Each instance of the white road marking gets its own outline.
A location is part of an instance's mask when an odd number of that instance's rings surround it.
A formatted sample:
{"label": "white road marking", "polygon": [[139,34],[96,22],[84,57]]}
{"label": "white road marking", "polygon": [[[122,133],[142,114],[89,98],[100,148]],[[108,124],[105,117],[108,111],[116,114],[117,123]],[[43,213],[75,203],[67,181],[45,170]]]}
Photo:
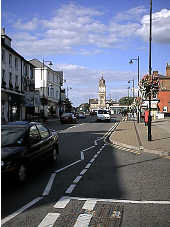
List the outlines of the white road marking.
{"label": "white road marking", "polygon": [[86,165],[85,169],[88,169],[91,165],[91,163],[90,163]]}
{"label": "white road marking", "polygon": [[79,161],[74,162],[69,165],[65,166],[65,167],[60,169],[54,172],[56,173],[61,172],[61,171],[66,169],[78,163],[79,162],[83,161],[81,160],[77,160]]}
{"label": "white road marking", "polygon": [[96,160],[94,158],[90,160],[90,163],[94,162]]}
{"label": "white road marking", "polygon": [[74,197],[70,197],[70,199],[85,200],[100,202],[105,202],[120,203],[125,203],[140,204],[155,204],[166,205],[170,205],[170,201],[153,201],[147,200],[149,201],[145,200],[142,201],[138,200],[124,200],[108,199],[92,198],[88,198]]}
{"label": "white road marking", "polygon": [[50,178],[48,183],[42,195],[44,196],[48,195],[51,189],[54,179],[56,175],[56,173],[53,173]]}
{"label": "white road marking", "polygon": [[69,194],[73,191],[76,186],[76,184],[71,184],[67,190],[66,189],[65,193]]}
{"label": "white road marking", "polygon": [[54,224],[60,215],[59,213],[48,213],[47,215],[38,226],[39,227],[50,227],[54,226]]}
{"label": "white road marking", "polygon": [[97,201],[89,200],[87,200],[84,204],[82,208],[83,209],[89,210],[93,210],[95,206]]}
{"label": "white road marking", "polygon": [[52,207],[57,208],[65,208],[68,203],[70,202],[71,198],[72,197],[64,196],[63,197],[62,196],[58,202],[57,200],[57,203]]}
{"label": "white road marking", "polygon": [[95,146],[91,146],[91,147],[85,149],[80,152],[84,152],[90,149],[95,148]]}
{"label": "white road marking", "polygon": [[87,170],[88,169],[83,169],[81,173],[79,174],[82,175],[87,171]]}
{"label": "white road marking", "polygon": [[80,214],[78,217],[78,218],[74,226],[75,227],[88,227],[91,219],[92,218],[92,214]]}
{"label": "white road marking", "polygon": [[95,154],[97,155],[94,155],[94,159],[95,158],[99,155]]}
{"label": "white road marking", "polygon": [[83,176],[80,176],[76,177],[76,179],[72,182],[74,183],[78,183],[82,177]]}
{"label": "white road marking", "polygon": [[30,202],[18,210],[16,211],[12,214],[8,216],[1,220],[1,225],[5,224],[7,222],[24,211],[28,208],[32,206],[44,197],[39,197],[35,199]]}
{"label": "white road marking", "polygon": [[84,160],[84,154],[85,153],[81,152],[81,160]]}

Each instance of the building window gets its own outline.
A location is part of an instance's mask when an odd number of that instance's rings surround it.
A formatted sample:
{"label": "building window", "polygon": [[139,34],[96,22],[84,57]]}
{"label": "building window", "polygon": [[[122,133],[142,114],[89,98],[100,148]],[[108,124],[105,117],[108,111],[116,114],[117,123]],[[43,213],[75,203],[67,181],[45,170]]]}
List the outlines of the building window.
{"label": "building window", "polygon": [[50,90],[50,96],[54,97],[54,89],[52,87]]}
{"label": "building window", "polygon": [[24,62],[24,75],[27,76],[27,66]]}
{"label": "building window", "polygon": [[12,66],[12,56],[13,55],[9,54],[9,65]]}
{"label": "building window", "polygon": [[56,97],[58,100],[59,93],[60,92],[56,91]]}
{"label": "building window", "polygon": [[5,62],[6,59],[5,58],[5,51],[6,50],[2,49],[2,61],[5,65],[6,60]]}
{"label": "building window", "polygon": [[6,81],[5,74],[5,70],[2,70],[2,79],[1,86],[2,88],[6,88]]}
{"label": "building window", "polygon": [[33,68],[31,66],[30,71],[30,79],[33,79]]}
{"label": "building window", "polygon": [[12,73],[10,71],[9,76],[9,88],[12,89],[13,89],[12,78]]}
{"label": "building window", "polygon": [[15,78],[15,89],[18,90],[19,89],[18,80],[18,75],[16,75]]}
{"label": "building window", "polygon": [[18,70],[18,58],[15,58],[15,69]]}

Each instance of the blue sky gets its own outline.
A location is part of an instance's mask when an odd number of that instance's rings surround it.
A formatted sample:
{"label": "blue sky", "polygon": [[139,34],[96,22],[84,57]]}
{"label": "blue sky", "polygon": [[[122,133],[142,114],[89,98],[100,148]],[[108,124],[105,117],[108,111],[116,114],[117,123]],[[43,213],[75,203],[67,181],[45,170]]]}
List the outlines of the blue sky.
{"label": "blue sky", "polygon": [[[47,1],[43,0],[31,0],[27,1],[19,0],[2,0],[2,26],[5,27],[7,35],[12,38],[12,47],[28,60],[35,58],[49,60],[53,61],[53,69],[64,71],[65,87],[73,88],[69,90],[69,98],[75,107],[88,101],[89,98],[96,98],[98,94],[98,81],[102,74],[106,82],[107,98],[118,99],[128,94],[128,80],[134,79],[137,84],[137,60],[133,64],[129,64],[129,59],[140,57],[140,78],[148,72],[149,36],[149,16],[150,0],[123,0],[115,1],[109,0],[105,1],[101,0],[51,0]],[[158,70],[160,74],[165,75],[166,62],[170,62],[170,0],[153,0],[153,11],[152,70]]]}

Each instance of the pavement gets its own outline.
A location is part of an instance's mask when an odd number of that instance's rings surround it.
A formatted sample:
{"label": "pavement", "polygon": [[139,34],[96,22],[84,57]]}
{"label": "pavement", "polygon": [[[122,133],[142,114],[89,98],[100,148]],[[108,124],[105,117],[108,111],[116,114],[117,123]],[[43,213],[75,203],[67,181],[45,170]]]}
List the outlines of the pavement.
{"label": "pavement", "polygon": [[145,126],[144,123],[138,123],[135,121],[121,121],[117,127],[114,131],[109,138],[113,145],[131,149],[136,150],[142,152],[146,152],[155,154],[166,157],[170,160],[170,118],[164,118],[166,119],[161,119],[153,120],[151,126],[151,130],[152,140],[148,142],[148,126]]}

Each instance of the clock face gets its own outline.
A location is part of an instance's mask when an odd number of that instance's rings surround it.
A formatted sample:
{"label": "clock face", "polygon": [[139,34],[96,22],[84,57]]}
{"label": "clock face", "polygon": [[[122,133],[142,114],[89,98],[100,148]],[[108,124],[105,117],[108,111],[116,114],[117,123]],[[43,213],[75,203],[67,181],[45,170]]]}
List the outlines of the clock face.
{"label": "clock face", "polygon": [[99,90],[100,92],[104,92],[105,91],[104,87],[100,87]]}

